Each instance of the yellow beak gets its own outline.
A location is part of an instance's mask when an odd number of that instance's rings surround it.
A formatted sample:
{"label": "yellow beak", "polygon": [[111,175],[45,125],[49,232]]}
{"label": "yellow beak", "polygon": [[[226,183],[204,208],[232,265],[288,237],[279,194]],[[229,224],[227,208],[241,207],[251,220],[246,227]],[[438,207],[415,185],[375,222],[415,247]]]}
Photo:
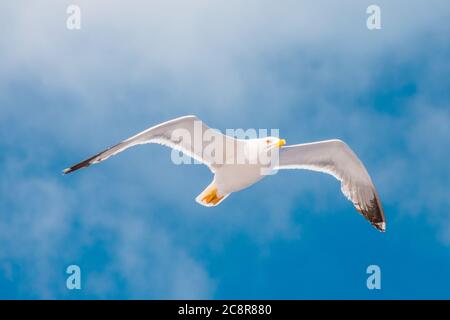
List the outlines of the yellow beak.
{"label": "yellow beak", "polygon": [[286,140],[284,139],[280,139],[277,144],[278,147],[281,147],[286,144]]}

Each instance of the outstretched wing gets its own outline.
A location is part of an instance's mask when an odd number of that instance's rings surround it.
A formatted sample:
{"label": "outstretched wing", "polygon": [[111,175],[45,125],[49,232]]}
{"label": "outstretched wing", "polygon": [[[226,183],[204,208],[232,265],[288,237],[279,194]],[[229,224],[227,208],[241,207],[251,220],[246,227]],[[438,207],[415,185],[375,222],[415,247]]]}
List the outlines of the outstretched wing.
{"label": "outstretched wing", "polygon": [[377,192],[365,167],[348,145],[338,139],[318,142],[288,146],[281,148],[279,158],[279,169],[306,169],[331,174],[337,179],[341,181],[341,189],[344,194],[354,205],[357,210],[375,227],[381,231],[385,231],[386,223],[384,213]]}
{"label": "outstretched wing", "polygon": [[[223,157],[226,157],[226,150],[233,150],[237,140],[222,134],[220,132],[210,128],[195,116],[184,116],[160,124],[149,128],[107,149],[63,171],[66,174],[91,165],[98,163],[131,147],[142,144],[153,143],[161,144],[176,149],[205,164],[214,172],[217,167],[224,163]],[[206,146],[214,142],[220,150],[215,150],[215,153],[208,154],[204,152]],[[221,150],[221,155],[216,154]]]}

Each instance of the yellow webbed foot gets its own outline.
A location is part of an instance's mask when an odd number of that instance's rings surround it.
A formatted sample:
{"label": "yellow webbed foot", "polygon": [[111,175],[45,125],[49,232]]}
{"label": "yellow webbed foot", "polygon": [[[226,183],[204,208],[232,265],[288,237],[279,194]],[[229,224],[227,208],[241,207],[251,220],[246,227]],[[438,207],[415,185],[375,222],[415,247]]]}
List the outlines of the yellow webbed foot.
{"label": "yellow webbed foot", "polygon": [[202,202],[204,202],[206,204],[211,204],[211,203],[215,205],[223,199],[223,196],[218,196],[217,193],[217,188],[211,188],[208,193],[203,196],[205,197],[202,197]]}

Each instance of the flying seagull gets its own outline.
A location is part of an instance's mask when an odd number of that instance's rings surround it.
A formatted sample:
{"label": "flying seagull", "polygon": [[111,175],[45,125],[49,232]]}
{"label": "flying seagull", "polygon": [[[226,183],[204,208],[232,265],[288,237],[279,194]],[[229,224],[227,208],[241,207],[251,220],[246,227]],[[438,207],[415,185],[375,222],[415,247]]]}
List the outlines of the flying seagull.
{"label": "flying seagull", "polygon": [[[278,156],[277,161],[271,164],[271,169],[305,169],[330,174],[340,181],[343,194],[352,202],[356,209],[378,230],[384,232],[386,225],[383,209],[375,187],[366,169],[360,160],[345,142],[337,139],[285,146],[286,140],[275,137],[269,137],[254,139],[238,139],[222,134],[218,131],[211,129],[195,116],[190,115],[174,119],[149,128],[87,159],[63,171],[67,174],[100,162],[131,147],[142,144],[155,143],[170,147],[208,166],[214,175],[213,181],[197,196],[196,201],[202,205],[210,207],[218,205],[232,193],[247,188],[266,176],[263,169],[267,167],[267,163],[260,161],[254,161],[254,153],[250,150],[256,150],[256,156],[260,155],[261,150]],[[209,139],[194,139],[200,133],[209,132]],[[206,153],[213,141],[218,141],[214,152]]]}

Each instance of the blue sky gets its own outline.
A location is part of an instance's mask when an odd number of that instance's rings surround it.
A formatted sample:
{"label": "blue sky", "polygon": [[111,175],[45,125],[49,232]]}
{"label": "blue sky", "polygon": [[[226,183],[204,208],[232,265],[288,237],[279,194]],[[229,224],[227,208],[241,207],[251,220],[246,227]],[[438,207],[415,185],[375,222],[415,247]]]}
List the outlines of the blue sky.
{"label": "blue sky", "polygon": [[[369,298],[450,298],[450,165],[450,48],[449,35],[450,4],[446,1],[347,1],[126,1],[43,1],[7,1],[0,5],[0,274],[0,298],[128,299],[189,298]],[[366,165],[382,199],[388,223],[385,235],[378,232],[358,214],[340,192],[339,183],[330,176],[308,172],[282,172],[232,196],[214,209],[201,207],[193,200],[212,179],[206,167],[198,165],[175,166],[170,160],[170,150],[154,145],[134,148],[99,165],[69,176],[60,175],[63,168],[158,122],[193,113],[215,128],[277,128],[289,144],[334,138],[345,139]],[[72,263],[81,266],[82,290],[67,291],[65,268]],[[366,6],[375,3],[381,7],[382,30],[370,31],[366,28]],[[372,264],[381,266],[382,290],[372,292],[366,288],[366,267]],[[66,30],[67,5],[76,3],[81,9],[81,31]]]}

